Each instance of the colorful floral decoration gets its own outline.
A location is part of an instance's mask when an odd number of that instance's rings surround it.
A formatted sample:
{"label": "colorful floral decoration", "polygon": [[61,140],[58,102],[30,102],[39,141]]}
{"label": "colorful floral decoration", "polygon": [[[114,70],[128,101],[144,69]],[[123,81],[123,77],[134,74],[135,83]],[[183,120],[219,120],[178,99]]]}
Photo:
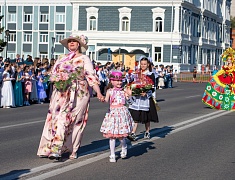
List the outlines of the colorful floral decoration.
{"label": "colorful floral decoration", "polygon": [[60,71],[57,71],[52,74],[51,73],[50,80],[55,83],[54,84],[57,90],[61,92],[62,92],[66,91],[69,86],[71,86],[72,82],[77,79],[80,74],[80,72],[79,68],[76,68],[76,70],[72,64],[62,64],[64,65],[60,66]]}
{"label": "colorful floral decoration", "polygon": [[[222,69],[212,76],[210,80],[207,85],[202,98],[202,102],[211,107],[216,109],[223,110],[235,110],[235,65],[233,64],[232,66],[228,66],[226,65],[222,66]],[[228,48],[223,52],[222,57],[221,55],[223,61],[227,61],[229,58],[233,61],[231,62],[234,63],[234,59],[235,52],[232,48]]]}
{"label": "colorful floral decoration", "polygon": [[153,88],[154,84],[151,78],[146,75],[142,74],[140,74],[142,73],[137,71],[136,73],[135,71],[135,81],[132,82],[126,85],[128,87],[132,90],[132,95],[135,96],[141,95],[141,93],[146,93]]}

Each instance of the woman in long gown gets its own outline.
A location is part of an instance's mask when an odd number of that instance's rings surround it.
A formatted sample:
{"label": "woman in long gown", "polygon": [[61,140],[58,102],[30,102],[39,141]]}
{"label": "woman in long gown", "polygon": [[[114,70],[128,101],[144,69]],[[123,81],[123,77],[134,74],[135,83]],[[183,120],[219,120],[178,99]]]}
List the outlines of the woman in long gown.
{"label": "woman in long gown", "polygon": [[221,70],[220,70],[214,75],[212,77],[208,83],[205,90],[202,98],[202,102],[207,105],[213,108],[221,110],[235,110],[235,71],[234,58],[235,52],[232,48],[228,48],[223,54],[222,56],[223,60],[227,62],[227,65],[224,65]]}
{"label": "woman in long gown", "polygon": [[16,106],[19,107],[23,106],[23,100],[22,85],[21,81],[22,79],[20,71],[21,73],[21,67],[18,67],[17,69],[16,78],[16,82],[14,87],[15,103]]}
{"label": "woman in long gown", "polygon": [[87,56],[82,54],[87,50],[88,46],[86,45],[86,41],[85,36],[71,36],[59,42],[71,52],[67,55],[62,55],[56,62],[53,69],[51,75],[60,73],[58,72],[63,72],[65,68],[70,68],[74,70],[80,74],[65,91],[61,91],[56,88],[54,88],[51,99],[48,112],[39,147],[37,155],[41,157],[48,157],[51,159],[59,159],[63,152],[71,151],[70,159],[74,159],[77,158],[77,151],[81,144],[82,135],[87,122],[88,116],[89,103],[90,95],[88,90],[88,86],[91,86],[97,93],[97,97],[100,101],[104,101],[104,98],[100,92],[98,84],[98,79],[94,71],[93,66],[90,60]]}
{"label": "woman in long gown", "polygon": [[9,64],[5,64],[4,69],[5,69],[2,75],[3,79],[2,87],[1,92],[1,106],[4,108],[8,108],[15,107],[14,92],[11,80],[15,79],[10,77],[10,72],[9,74],[10,68],[11,68]]}

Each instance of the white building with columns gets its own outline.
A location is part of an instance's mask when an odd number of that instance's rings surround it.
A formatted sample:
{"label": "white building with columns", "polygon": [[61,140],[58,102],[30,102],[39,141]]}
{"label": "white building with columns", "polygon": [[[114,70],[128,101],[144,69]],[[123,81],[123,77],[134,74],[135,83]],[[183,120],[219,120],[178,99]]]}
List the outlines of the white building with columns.
{"label": "white building with columns", "polygon": [[[56,56],[67,51],[59,44],[59,40],[68,36],[71,32],[88,36],[89,40],[89,47],[87,54],[92,59],[100,62],[104,65],[107,61],[122,62],[127,66],[133,66],[134,62],[141,56],[151,56],[154,64],[173,65],[178,71],[191,71],[194,66],[197,66],[200,72],[201,65],[209,64],[211,66],[215,65],[220,66],[222,63],[220,56],[223,50],[229,47],[230,35],[230,14],[231,0],[134,0],[122,1],[124,0],[71,0],[61,1],[48,0],[34,1],[30,2],[26,0],[8,0],[4,6],[4,0],[0,0],[2,14],[6,14],[6,28],[11,31],[11,38],[9,44],[9,54],[12,58],[18,53],[30,54],[34,57],[38,56],[43,57],[51,57],[53,46],[55,47],[54,56]],[[50,41],[54,38],[55,42]]]}

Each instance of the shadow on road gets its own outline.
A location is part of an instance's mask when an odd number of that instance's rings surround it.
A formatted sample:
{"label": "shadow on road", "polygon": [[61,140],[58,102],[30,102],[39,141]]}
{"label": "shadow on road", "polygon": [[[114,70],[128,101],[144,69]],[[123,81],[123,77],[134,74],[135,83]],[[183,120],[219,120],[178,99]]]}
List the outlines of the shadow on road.
{"label": "shadow on road", "polygon": [[165,101],[165,99],[158,99],[155,101],[160,102]]}
{"label": "shadow on road", "polygon": [[146,153],[150,150],[157,149],[152,145],[155,143],[151,142],[144,141],[139,143],[138,144],[138,145],[128,150],[128,154],[126,159],[128,159],[132,157],[133,156],[138,157],[136,156],[140,156]]}
{"label": "shadow on road", "polygon": [[19,179],[19,176],[23,174],[31,172],[30,171],[30,169],[24,169],[20,170],[14,170],[9,172],[5,174],[0,175],[0,179],[9,180],[15,179]]}
{"label": "shadow on road", "polygon": [[[172,131],[174,130],[174,128],[169,126],[163,126],[165,127],[151,129],[150,131],[151,137],[156,137],[165,138],[167,135],[168,134]],[[140,132],[142,133],[139,135],[138,134],[138,139],[140,139],[144,138],[144,132]]]}

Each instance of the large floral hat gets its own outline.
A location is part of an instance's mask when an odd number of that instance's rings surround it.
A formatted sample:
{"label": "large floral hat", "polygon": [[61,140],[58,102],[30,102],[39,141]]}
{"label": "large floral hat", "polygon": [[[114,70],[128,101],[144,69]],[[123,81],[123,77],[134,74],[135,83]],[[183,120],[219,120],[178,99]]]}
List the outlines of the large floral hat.
{"label": "large floral hat", "polygon": [[74,34],[71,34],[69,37],[62,40],[60,42],[64,47],[68,49],[68,41],[71,40],[75,40],[79,42],[81,48],[81,52],[83,53],[86,52],[87,48],[88,50],[87,42],[88,44],[88,38],[86,36],[82,35],[79,36]]}
{"label": "large floral hat", "polygon": [[112,71],[110,74],[110,80],[123,80],[124,78],[123,73],[120,71]]}
{"label": "large floral hat", "polygon": [[222,55],[222,59],[223,61],[227,61],[228,57],[231,57],[232,61],[233,62],[234,62],[235,50],[232,48],[230,47],[228,48],[224,51]]}

